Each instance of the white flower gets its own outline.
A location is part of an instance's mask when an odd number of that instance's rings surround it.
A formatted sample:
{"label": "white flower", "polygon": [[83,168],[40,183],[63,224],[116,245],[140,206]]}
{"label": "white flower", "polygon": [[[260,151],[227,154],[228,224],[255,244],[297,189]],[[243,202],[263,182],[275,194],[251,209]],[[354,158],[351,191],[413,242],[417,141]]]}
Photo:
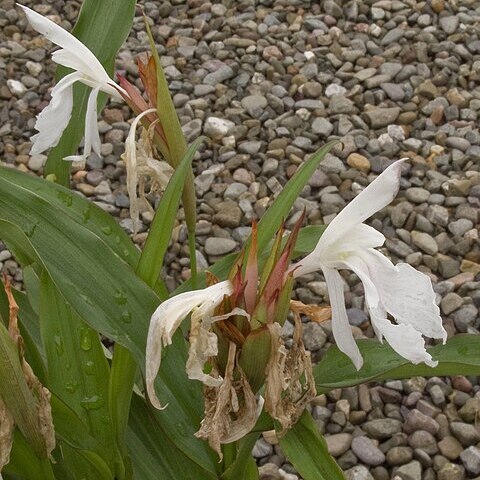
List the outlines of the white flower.
{"label": "white flower", "polygon": [[[398,161],[389,167],[367,187],[345,208],[341,211],[327,227],[314,250],[302,260],[292,267],[295,277],[321,269],[325,277],[332,309],[332,324],[333,334],[339,349],[351,358],[356,368],[361,369],[363,360],[357,345],[354,340],[347,316],[344,299],[343,283],[338,269],[348,269],[354,271],[363,283],[365,294],[366,305],[370,313],[372,325],[379,340],[385,338],[397,353],[415,364],[423,362],[432,367],[437,366],[425,349],[423,336],[442,339],[445,344],[447,335],[442,325],[439,309],[435,302],[435,296],[430,279],[407,264],[403,263],[395,265],[374,248],[382,246],[386,238],[373,228],[362,223],[369,217],[389,204],[395,197],[399,189],[402,161]],[[395,318],[396,324],[392,323],[387,317],[387,312]]]}
{"label": "white flower", "polygon": [[93,152],[100,154],[100,141],[97,122],[97,97],[100,90],[115,98],[122,99],[117,89],[121,89],[110,78],[100,62],[86,46],[76,38],[58,25],[27,7],[18,5],[23,9],[32,28],[62,48],[52,53],[52,60],[56,63],[75,70],[61,79],[51,92],[52,99],[48,106],[38,115],[35,127],[38,132],[32,137],[33,143],[31,154],[37,154],[57,145],[71,117],[73,104],[73,83],[79,81],[92,88],[87,104],[85,126],[84,155],[75,155],[65,158],[65,160],[81,160],[87,158]]}
{"label": "white flower", "polygon": [[[160,367],[162,347],[171,344],[173,335],[185,317],[192,311],[192,329],[195,337],[200,343],[208,348],[208,352],[203,351],[203,355],[213,356],[217,354],[217,339],[214,333],[208,332],[211,322],[219,319],[212,318],[214,310],[222,301],[225,295],[229,295],[234,291],[230,281],[224,281],[204,289],[182,293],[163,302],[152,315],[148,334],[146,352],[146,384],[148,396],[155,407],[161,409],[162,407],[155,393],[154,382]],[[187,374],[192,378],[200,379],[207,384],[214,385],[216,379],[207,375],[200,376],[198,368],[199,362],[194,358],[200,347],[195,341],[191,343],[189,359],[187,363]],[[202,337],[197,336],[200,327],[202,331]]]}

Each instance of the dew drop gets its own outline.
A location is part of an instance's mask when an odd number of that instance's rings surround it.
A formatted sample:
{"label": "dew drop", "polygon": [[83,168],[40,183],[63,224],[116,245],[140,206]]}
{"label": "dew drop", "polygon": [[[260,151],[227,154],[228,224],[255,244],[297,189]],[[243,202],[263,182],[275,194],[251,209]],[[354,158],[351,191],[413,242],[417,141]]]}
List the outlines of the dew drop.
{"label": "dew drop", "polygon": [[132,319],[132,313],[126,310],[121,314],[121,318],[122,322],[127,323],[131,323]]}
{"label": "dew drop", "polygon": [[112,233],[112,228],[109,226],[104,226],[106,227],[102,227],[101,230],[105,235],[111,235]]}
{"label": "dew drop", "polygon": [[91,349],[92,345],[92,341],[91,334],[90,330],[86,329],[82,329],[81,336],[81,340],[80,345],[81,349],[85,351],[89,351]]}
{"label": "dew drop", "polygon": [[114,298],[116,303],[120,305],[122,305],[126,304],[128,299],[125,292],[121,290],[116,290],[114,294]]}
{"label": "dew drop", "polygon": [[94,395],[89,397],[85,397],[80,403],[83,408],[87,410],[96,410],[102,407],[103,403],[104,403],[103,398],[98,395]]}
{"label": "dew drop", "polygon": [[186,430],[185,424],[181,423],[177,423],[176,425],[177,431],[181,436],[187,437],[188,435],[187,428]]}
{"label": "dew drop", "polygon": [[54,335],[54,343],[56,352],[58,356],[59,356],[63,355],[64,351],[64,348],[63,341],[60,335],[59,334],[55,334],[57,335]]}
{"label": "dew drop", "polygon": [[69,393],[73,393],[77,390],[78,386],[78,382],[74,381],[69,382],[65,383],[65,390]]}
{"label": "dew drop", "polygon": [[115,237],[115,242],[116,244],[120,244],[121,242],[121,238],[118,236]]}
{"label": "dew drop", "polygon": [[32,223],[32,224],[27,226],[25,230],[25,233],[28,238],[32,237],[38,224],[39,223]]}
{"label": "dew drop", "polygon": [[91,216],[91,212],[92,208],[91,206],[87,206],[83,213],[82,218],[83,223],[87,223]]}
{"label": "dew drop", "polygon": [[93,361],[87,361],[84,365],[84,369],[87,375],[93,375],[95,372],[95,365]]}
{"label": "dew drop", "polygon": [[57,194],[58,199],[65,205],[68,207],[72,206],[73,200],[72,194],[63,191],[59,191]]}

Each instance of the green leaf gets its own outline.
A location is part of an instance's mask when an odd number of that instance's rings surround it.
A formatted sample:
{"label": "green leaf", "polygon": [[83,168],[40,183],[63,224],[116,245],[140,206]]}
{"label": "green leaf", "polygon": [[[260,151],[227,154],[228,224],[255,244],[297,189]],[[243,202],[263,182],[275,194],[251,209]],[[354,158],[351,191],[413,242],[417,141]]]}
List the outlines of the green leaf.
{"label": "green leaf", "polygon": [[115,436],[109,412],[108,397],[108,387],[109,369],[98,334],[72,311],[70,307],[59,293],[49,276],[44,273],[41,278],[40,323],[42,336],[47,358],[49,390],[73,410],[86,426],[91,435],[98,440],[99,448],[96,453],[101,456],[113,472],[116,452],[114,440]]}
{"label": "green leaf", "polygon": [[[0,167],[0,176],[5,182],[4,187],[6,192],[10,190],[28,191],[45,200],[64,216],[69,218],[81,225],[95,235],[100,237],[115,254],[130,265],[135,268],[138,263],[140,253],[129,237],[112,216],[107,213],[88,200],[62,186],[49,181],[45,181],[33,175],[26,174],[12,168]],[[29,230],[34,231],[37,222],[33,219]]]}
{"label": "green leaf", "polygon": [[258,228],[258,251],[263,252],[278,230],[284,218],[286,218],[295,201],[318,167],[320,163],[337,142],[337,140],[326,144],[317,151],[307,160],[303,164],[296,172],[283,188],[281,192],[259,221]]}
{"label": "green leaf", "polygon": [[[269,244],[280,227],[283,220],[287,215],[304,187],[308,182],[320,163],[336,142],[334,141],[326,144],[316,152],[302,165],[288,182],[260,220],[258,226],[258,252],[262,255],[268,248]],[[223,258],[217,262],[211,267],[207,269],[221,279],[225,279],[238,254],[234,253]],[[312,245],[315,246],[312,241],[317,233],[321,234],[325,227],[314,226],[305,232],[300,244],[304,249]],[[191,280],[185,282],[176,289],[174,295],[192,289]],[[199,276],[201,285],[205,286],[205,275]],[[248,249],[251,237],[249,237],[244,248]],[[302,236],[302,229],[299,236],[298,244]],[[306,252],[302,251],[302,254],[310,252]]]}
{"label": "green leaf", "polygon": [[225,470],[221,476],[221,480],[236,480],[241,478],[243,480],[259,480],[259,475],[257,465],[252,455],[252,451],[259,436],[259,433],[250,433],[237,442],[238,446],[236,457],[229,467]]}
{"label": "green leaf", "polygon": [[51,404],[57,442],[61,445],[61,455],[57,455],[56,463],[64,463],[63,468],[74,471],[69,476],[74,479],[80,477],[110,480],[113,476],[112,471],[102,458],[94,452],[101,451],[103,447],[99,443],[98,439],[92,437],[85,424],[74,411],[54,394],[51,395]]}
{"label": "green leaf", "polygon": [[168,414],[173,405],[169,405],[165,412],[154,411],[146,405],[145,400],[134,394],[132,401],[131,414],[128,431],[127,443],[131,453],[134,474],[134,478],[145,480],[156,480],[161,478],[170,479],[184,479],[191,478],[197,480],[209,480],[218,479],[217,475],[210,470],[205,469],[193,462],[188,452],[179,452],[176,448],[170,437],[164,430],[161,420],[163,414]]}
{"label": "green leaf", "polygon": [[138,274],[149,286],[153,288],[157,280],[163,264],[163,259],[169,244],[186,178],[191,169],[191,164],[194,156],[204,138],[200,137],[193,143],[189,147],[184,157],[175,170],[163,195],[153,220],[137,269]]}
{"label": "green leaf", "polygon": [[424,364],[414,365],[399,355],[386,343],[382,344],[376,340],[359,340],[357,343],[364,360],[363,366],[358,372],[348,357],[338,350],[336,346],[330,347],[322,361],[314,367],[314,374],[318,393],[326,392],[332,389],[352,386],[375,380],[410,378],[416,376],[480,375],[480,336],[476,335],[463,334],[454,336],[444,345],[439,344],[428,349],[434,360],[438,360],[438,366],[433,368]]}
{"label": "green leaf", "polygon": [[12,450],[10,456],[10,461],[2,470],[5,480],[13,479],[16,480],[28,480],[32,479],[39,480],[55,480],[48,458],[41,460],[35,455],[34,451],[20,432],[17,429],[14,434],[14,438]]}
{"label": "green leaf", "polygon": [[315,423],[309,414],[305,411],[300,418],[298,422],[279,439],[280,446],[287,458],[305,480],[344,480],[344,476],[341,470],[334,460],[328,452],[327,446]]}
{"label": "green leaf", "polygon": [[[127,264],[112,249],[107,237],[101,231],[97,234],[88,225],[74,220],[73,216],[65,213],[65,209],[83,208],[86,203],[67,202],[68,206],[59,206],[51,200],[51,195],[45,195],[21,182],[13,183],[0,176],[0,219],[4,218],[0,231],[0,235],[22,266],[36,264],[47,271],[58,290],[76,313],[97,331],[101,332],[130,350],[139,366],[145,369],[145,348],[149,322],[151,315],[160,302],[156,294],[136,276],[131,266]],[[213,472],[218,469],[217,460],[212,450],[203,442],[193,437],[203,415],[201,387],[199,382],[193,382],[188,379],[184,370],[187,354],[185,341],[179,332],[164,358],[161,371],[156,383],[159,396],[162,401],[170,404],[168,411],[159,413],[165,431],[179,451],[188,452],[191,458],[204,468]],[[58,191],[58,187],[48,182],[37,179],[33,185],[43,182],[43,187]],[[92,218],[97,207],[92,205]]]}
{"label": "green leaf", "polygon": [[[136,0],[84,0],[79,17],[71,33],[75,36],[91,50],[102,64],[109,75],[113,73],[115,57],[130,31],[133,19]],[[84,133],[84,129],[86,106],[90,89],[77,81],[74,87],[74,103],[71,120],[64,132],[58,145],[52,149],[48,158],[45,169],[45,176],[55,174],[55,181],[65,186],[69,186],[70,163],[62,159],[67,156],[75,153]],[[59,80],[71,70],[59,66],[56,80]],[[107,99],[106,95],[100,95],[98,103],[98,111],[105,105]]]}
{"label": "green leaf", "polygon": [[[168,84],[163,69],[161,60],[156,49],[154,39],[147,18],[145,17],[146,32],[149,39],[151,52],[155,61],[157,77],[157,114],[161,125],[164,131],[170,155],[167,161],[176,169],[186,154],[187,146],[183,131],[171,97]],[[193,173],[191,167],[185,178],[185,184],[182,197],[188,234],[189,246],[190,266],[193,285],[196,286],[197,274],[195,236],[196,216],[196,196]]]}

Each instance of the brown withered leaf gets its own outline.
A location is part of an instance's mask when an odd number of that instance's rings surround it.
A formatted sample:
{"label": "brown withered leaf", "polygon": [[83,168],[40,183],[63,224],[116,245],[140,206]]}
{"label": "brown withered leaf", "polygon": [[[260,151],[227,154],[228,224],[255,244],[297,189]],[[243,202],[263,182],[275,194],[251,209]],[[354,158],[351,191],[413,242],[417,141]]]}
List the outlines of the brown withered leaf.
{"label": "brown withered leaf", "polygon": [[35,397],[37,401],[36,407],[37,411],[38,431],[43,439],[46,456],[49,456],[55,447],[55,435],[53,422],[50,403],[50,393],[48,389],[43,386],[34,373],[24,356],[24,344],[18,326],[18,314],[19,308],[13,295],[10,282],[6,276],[4,276],[4,286],[9,305],[9,320],[8,331],[10,336],[18,348],[23,374],[28,387]]}
{"label": "brown withered leaf", "polygon": [[299,313],[294,311],[295,326],[292,346],[289,351],[284,346],[281,337],[281,326],[277,323],[268,326],[272,337],[271,357],[266,369],[265,396],[265,409],[273,418],[279,422],[282,428],[281,434],[293,426],[297,421],[307,405],[316,395],[316,390],[310,355],[305,349],[302,339],[302,324]]}
{"label": "brown withered leaf", "polygon": [[303,302],[295,300],[290,300],[290,307],[293,312],[299,314],[303,314],[307,316],[311,320],[317,323],[320,323],[331,319],[331,306],[320,306],[308,304],[304,304]]}
{"label": "brown withered leaf", "polygon": [[10,452],[12,447],[13,441],[13,433],[15,428],[13,415],[11,414],[3,401],[3,400],[0,396],[0,472],[6,464],[8,464],[10,457]]}
{"label": "brown withered leaf", "polygon": [[[230,342],[228,357],[225,373],[225,378],[219,387],[204,387],[205,409],[205,417],[202,421],[200,429],[195,435],[199,438],[207,440],[212,449],[216,451],[222,461],[221,444],[230,443],[242,438],[251,431],[258,417],[258,412],[256,399],[241,368],[237,365],[235,370],[236,358],[236,343]],[[240,380],[234,380],[234,370],[240,374]]]}

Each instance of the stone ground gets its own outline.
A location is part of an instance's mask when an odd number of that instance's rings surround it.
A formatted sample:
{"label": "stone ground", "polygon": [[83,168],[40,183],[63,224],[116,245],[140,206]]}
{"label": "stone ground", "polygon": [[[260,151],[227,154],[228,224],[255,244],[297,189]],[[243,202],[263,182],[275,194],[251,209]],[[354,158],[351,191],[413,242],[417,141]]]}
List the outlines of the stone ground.
{"label": "stone ground", "polygon": [[[198,258],[203,269],[222,255],[238,248],[249,233],[252,218],[259,218],[305,158],[330,139],[341,139],[306,186],[286,224],[290,227],[306,207],[309,224],[326,223],[393,160],[408,156],[397,200],[368,221],[388,238],[382,251],[394,261],[405,261],[431,277],[449,337],[460,332],[478,334],[480,297],[480,247],[478,237],[480,194],[480,2],[469,0],[366,0],[309,2],[297,0],[229,1],[172,0],[141,3],[153,24],[153,31],[188,141],[203,132],[209,139],[195,163],[198,200]],[[348,479],[456,480],[480,478],[480,433],[476,421],[480,406],[479,379],[461,376],[452,378],[417,378],[338,390],[318,397],[312,406],[314,418]],[[48,102],[55,65],[47,58],[52,46],[32,32],[12,0],[0,0],[0,152],[3,163],[41,175],[46,156],[28,154],[36,115]],[[102,158],[92,155],[84,169],[77,169],[73,181],[74,189],[117,217],[125,229],[131,232],[123,162],[119,159],[132,115],[125,105],[110,103],[101,115]],[[268,434],[254,449],[263,480],[300,478]],[[373,336],[364,307],[363,288],[355,274],[344,272],[347,309],[356,337]],[[136,80],[135,56],[146,50],[147,41],[139,10],[130,36],[119,55],[116,70]],[[169,286],[189,275],[185,228],[179,225],[167,259]],[[24,2],[71,30],[80,1]],[[332,342],[330,325],[305,324],[305,340],[315,360],[319,360]],[[296,297],[307,303],[328,303],[325,281],[319,272],[298,283]],[[0,250],[0,266],[20,283],[22,276],[8,250]],[[153,216],[147,209],[141,214],[145,233]]]}

